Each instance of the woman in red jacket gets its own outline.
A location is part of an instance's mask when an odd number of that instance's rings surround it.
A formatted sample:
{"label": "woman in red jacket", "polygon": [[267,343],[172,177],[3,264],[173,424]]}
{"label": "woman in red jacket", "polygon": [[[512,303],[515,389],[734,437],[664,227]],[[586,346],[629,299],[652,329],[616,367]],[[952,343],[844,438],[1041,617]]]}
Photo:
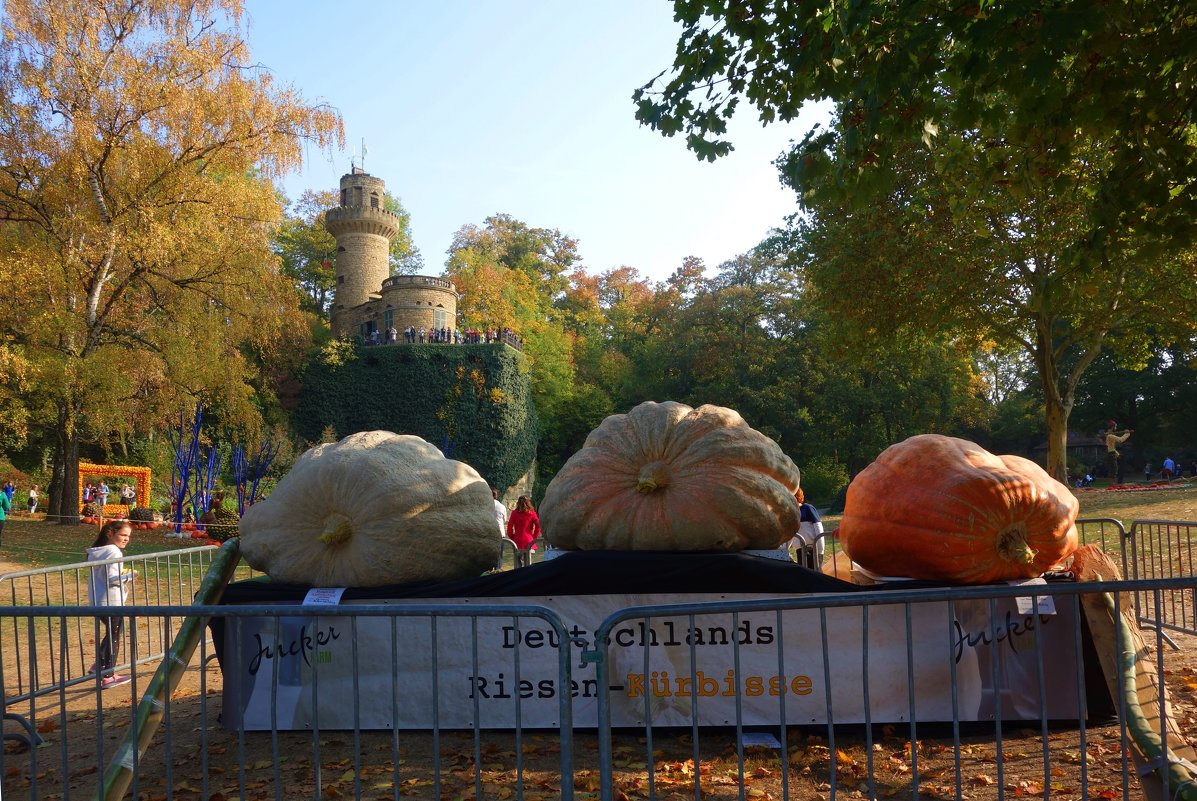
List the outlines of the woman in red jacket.
{"label": "woman in red jacket", "polygon": [[541,535],[541,528],[539,518],[528,497],[521,495],[517,501],[516,507],[510,514],[506,528],[507,537],[515,543],[518,549],[515,556],[515,567],[521,567],[530,565],[531,544]]}

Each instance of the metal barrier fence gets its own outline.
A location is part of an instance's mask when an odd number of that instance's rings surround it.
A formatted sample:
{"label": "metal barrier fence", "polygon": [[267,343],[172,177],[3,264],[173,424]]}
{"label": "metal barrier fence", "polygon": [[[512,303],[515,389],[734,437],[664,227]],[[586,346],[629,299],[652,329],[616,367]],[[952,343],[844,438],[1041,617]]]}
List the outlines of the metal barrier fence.
{"label": "metal barrier fence", "polygon": [[[1115,637],[1088,635],[1081,593],[1106,605],[1112,621],[1121,620],[1120,594],[1132,589],[1148,595],[1158,609],[1163,593],[1193,589],[1193,580],[891,591],[629,608],[608,617],[595,632],[596,647],[584,656],[596,665],[600,694],[598,744],[603,801],[626,797],[633,789],[651,798],[720,797],[722,788],[741,798],[835,798],[838,791],[854,798],[1141,797],[1134,784],[1140,775],[1149,798],[1192,798],[1197,756],[1180,735],[1176,720],[1158,713],[1171,703],[1163,688],[1167,670],[1159,631],[1148,643],[1125,627],[1113,627]],[[674,634],[673,648],[658,640],[621,659],[627,631]],[[1114,722],[1099,708],[1093,661],[1103,664]],[[744,632],[714,653],[701,642],[704,631]],[[1153,774],[1153,767],[1184,763],[1186,772]],[[1180,715],[1191,709],[1192,692],[1179,682],[1170,689],[1187,694]],[[772,642],[763,650],[750,633],[769,630]],[[686,734],[680,738],[665,728],[682,725]]]}
{"label": "metal barrier fence", "polygon": [[[126,606],[127,631],[174,632],[186,615],[220,618],[227,636],[200,642],[183,684],[164,696],[161,731],[144,754],[128,746],[148,732],[137,701],[146,692],[148,664],[128,684],[104,690],[97,675],[58,682],[40,692],[10,692],[18,658],[33,660],[25,675],[63,676],[101,633],[100,618],[112,611],[62,603],[4,609],[13,631],[0,637],[0,677],[5,687],[5,734],[39,734],[40,749],[10,744],[0,756],[0,796],[41,800],[123,796],[102,791],[114,763],[131,772],[133,799],[290,798],[564,799],[600,795],[605,799],[798,798],[1137,798],[1142,780],[1150,798],[1192,798],[1197,755],[1160,710],[1172,709],[1175,720],[1197,721],[1197,669],[1185,651],[1165,649],[1165,627],[1180,632],[1192,611],[1171,612],[1174,597],[1191,598],[1197,584],[1191,570],[1133,582],[870,591],[622,609],[589,631],[545,607],[468,602],[394,605],[189,607],[184,597],[168,606]],[[1134,577],[1177,547],[1177,523],[1164,524],[1168,549],[1136,549],[1135,527],[1123,538],[1109,521],[1085,521],[1081,536],[1122,557]],[[1109,634],[1094,627],[1094,613],[1118,621],[1133,604],[1136,619],[1160,625],[1146,637],[1112,623]],[[146,654],[161,641],[140,634],[125,644],[133,666],[156,660]],[[344,664],[324,658],[330,620],[339,625]],[[210,657],[230,644],[220,673]],[[1152,765],[1174,766],[1153,783]],[[248,675],[260,677],[264,686],[238,684]],[[544,705],[557,709],[545,724]]]}
{"label": "metal barrier fence", "polygon": [[[1078,519],[1077,524],[1082,544],[1097,543],[1106,552],[1119,555],[1122,577],[1133,580],[1192,577],[1196,575],[1194,553],[1197,542],[1197,521],[1134,520],[1129,530],[1118,520],[1112,518]],[[1141,625],[1168,631],[1197,635],[1197,601],[1192,590],[1177,590],[1163,595],[1158,610],[1145,593],[1132,593],[1136,618]],[[1172,644],[1172,640],[1165,635],[1166,641]]]}
{"label": "metal barrier fence", "polygon": [[[1126,534],[1128,559],[1131,565],[1127,577],[1134,579],[1189,578],[1196,576],[1194,559],[1197,542],[1197,522],[1152,520],[1136,520]],[[1197,599],[1192,588],[1174,590],[1162,596],[1158,608],[1146,594],[1135,592],[1134,597],[1137,620],[1143,625],[1184,634],[1197,634]]]}
{"label": "metal barrier fence", "polygon": [[[0,605],[44,609],[89,606],[88,582],[92,569],[114,564],[136,573],[127,597],[130,605],[183,607],[190,603],[217,550],[216,546],[202,546],[93,562],[86,562],[0,574]],[[20,702],[31,696],[56,692],[65,686],[98,680],[90,668],[96,661],[96,645],[102,636],[94,619],[68,618],[46,612],[21,618],[6,613],[0,620],[0,680],[7,704]],[[115,667],[118,672],[130,666],[161,658],[177,632],[177,622],[147,620],[125,630],[120,652],[125,661]],[[250,578],[254,572],[244,564],[239,570],[238,578]],[[60,627],[70,624],[69,631]]]}
{"label": "metal barrier fence", "polygon": [[[41,747],[0,755],[0,793],[4,798],[117,800],[126,794],[116,775],[130,772],[132,799],[295,798],[573,798],[572,769],[571,635],[553,611],[533,605],[398,604],[388,605],[301,606],[125,607],[133,627],[166,628],[187,614],[220,621],[224,635],[215,644],[261,642],[262,646],[225,654],[222,674],[211,661],[214,645],[202,640],[183,679],[152,713],[161,717],[162,731],[153,737],[142,695],[150,683],[147,672],[134,673],[131,683],[102,691],[97,680],[46,696],[28,696],[19,710],[46,739]],[[533,632],[548,633],[556,669],[547,677],[558,689],[553,730],[543,735],[526,729],[524,710],[529,703],[521,649],[512,649],[498,698],[493,684],[485,695],[453,681],[463,674],[474,680],[488,654],[480,634],[496,628],[519,640]],[[48,616],[57,620],[56,630],[94,629],[108,608],[7,609],[23,631]],[[346,665],[325,657],[328,638],[340,640],[349,656]],[[491,731],[496,704],[511,723],[506,731]],[[418,682],[398,666],[405,660],[423,661]],[[401,721],[415,713],[423,724],[420,731],[406,731]],[[269,686],[237,684],[248,675]],[[134,744],[147,741],[151,746],[142,753]],[[374,723],[380,716],[392,722],[388,727]],[[295,681],[302,671],[302,691]]]}
{"label": "metal barrier fence", "polygon": [[[1127,536],[1125,528],[1120,520],[1113,518],[1081,518],[1076,521],[1080,545],[1096,544],[1104,551],[1110,554],[1118,555],[1120,559],[1126,555],[1125,541]],[[1124,577],[1129,577],[1127,570],[1127,561],[1120,561]]]}
{"label": "metal barrier fence", "polygon": [[[1176,708],[1176,717],[1191,715],[1194,697],[1183,682],[1170,683],[1171,700],[1161,690],[1177,653],[1163,648],[1160,631],[1144,642],[1125,630],[1104,639],[1079,623],[1096,597],[1118,621],[1125,591],[1146,591],[1158,608],[1162,593],[1193,587],[1190,578],[1153,581],[866,592],[623,609],[584,634],[548,608],[522,605],[424,604],[313,606],[126,607],[132,626],[167,627],[184,614],[223,619],[226,643],[261,642],[262,647],[225,650],[222,674],[210,660],[214,645],[202,640],[183,683],[162,699],[162,728],[144,753],[130,746],[151,735],[137,702],[148,686],[146,669],[126,685],[101,691],[97,680],[26,699],[19,710],[46,739],[41,747],[0,754],[0,794],[11,799],[361,799],[572,799],[750,798],[754,799],[863,798],[1138,798],[1138,772],[1151,764],[1135,754],[1144,731],[1154,736],[1166,761],[1183,767],[1197,760],[1175,728],[1140,708]],[[577,718],[569,691],[542,702],[556,708],[555,725],[540,730],[530,706],[546,680],[558,688],[597,686],[597,707]],[[27,632],[39,618],[56,617],[58,632],[95,628],[104,608],[6,609]],[[518,646],[503,655],[503,689],[478,681],[497,657],[486,649],[496,630]],[[322,658],[321,634],[338,626],[350,658],[345,666]],[[711,673],[709,640],[720,630],[734,634],[719,650],[729,672]],[[1190,798],[1182,780],[1165,773],[1154,798]],[[1133,670],[1109,674],[1106,716],[1092,663],[1117,666]],[[266,687],[235,691],[229,686],[255,666]],[[130,795],[108,783],[115,766],[131,773]],[[418,683],[401,662],[425,659]],[[309,719],[295,720],[297,695],[306,696]],[[1006,614],[1022,597],[1027,613]],[[463,674],[471,680],[468,694],[456,680]],[[267,724],[255,731],[250,713]],[[413,709],[424,723],[412,728]],[[989,662],[969,652],[989,651]]]}

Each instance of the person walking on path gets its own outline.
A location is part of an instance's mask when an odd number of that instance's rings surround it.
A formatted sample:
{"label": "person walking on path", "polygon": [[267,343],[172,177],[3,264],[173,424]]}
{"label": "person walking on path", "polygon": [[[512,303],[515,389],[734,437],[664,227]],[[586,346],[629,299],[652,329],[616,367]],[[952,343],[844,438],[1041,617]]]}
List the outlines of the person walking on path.
{"label": "person walking on path", "polygon": [[1170,480],[1174,477],[1176,469],[1176,464],[1174,460],[1168,457],[1163,460],[1163,466],[1162,477],[1166,480]]}
{"label": "person walking on path", "polygon": [[27,509],[29,514],[31,515],[35,512],[39,499],[39,489],[38,485],[33,485],[28,492],[27,501]]}
{"label": "person walking on path", "polygon": [[3,532],[8,513],[11,509],[11,503],[6,493],[0,491],[0,546],[2,546]]}
{"label": "person walking on path", "polygon": [[[120,562],[91,567],[89,579],[89,601],[92,606],[103,607],[120,607],[124,605],[136,573],[130,569],[123,569]],[[104,636],[97,648],[97,658],[90,672],[103,677],[99,684],[104,689],[130,682],[130,676],[116,674],[113,670],[117,664],[124,625],[124,618],[117,614],[98,618],[105,628]],[[126,520],[113,520],[104,525],[95,541],[87,551],[87,562],[100,562],[120,558],[131,539],[131,524]]]}
{"label": "person walking on path", "polygon": [[506,531],[508,516],[508,511],[505,505],[499,498],[499,493],[497,489],[492,488],[492,496],[494,503],[495,516],[499,530],[500,536],[506,536]]}
{"label": "person walking on path", "polygon": [[788,544],[793,553],[793,558],[800,564],[810,569],[817,570],[821,569],[825,548],[824,531],[819,514],[813,505],[805,501],[804,491],[800,489],[794,494],[800,506],[800,524],[797,532]]}
{"label": "person walking on path", "polygon": [[1118,432],[1116,421],[1110,419],[1105,437],[1105,441],[1107,449],[1107,466],[1108,480],[1110,484],[1121,484],[1123,479],[1121,469],[1120,454],[1116,446],[1125,442],[1134,431],[1130,429],[1123,432]]}
{"label": "person walking on path", "polygon": [[516,508],[512,511],[506,525],[506,536],[515,543],[517,549],[514,564],[516,568],[529,566],[531,562],[531,550],[532,544],[541,534],[541,527],[539,518],[529,499],[526,495],[520,495],[517,500]]}

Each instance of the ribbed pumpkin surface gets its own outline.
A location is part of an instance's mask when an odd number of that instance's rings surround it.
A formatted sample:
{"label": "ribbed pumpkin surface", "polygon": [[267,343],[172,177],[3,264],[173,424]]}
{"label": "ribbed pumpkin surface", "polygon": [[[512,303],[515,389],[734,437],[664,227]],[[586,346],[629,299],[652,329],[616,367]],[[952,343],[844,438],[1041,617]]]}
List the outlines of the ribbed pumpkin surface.
{"label": "ribbed pumpkin surface", "polygon": [[982,583],[1039,576],[1078,548],[1075,520],[1080,506],[1070,490],[1034,463],[1019,456],[997,456],[968,441],[939,435],[917,435],[888,448],[850,483],[838,536],[845,550],[854,561],[875,574],[962,583]]}
{"label": "ribbed pumpkin surface", "polygon": [[430,580],[445,581],[478,576],[496,563],[502,545],[489,488],[471,466],[445,458],[438,449],[418,437],[371,430],[351,435],[338,442],[319,445],[303,454],[267,497],[250,507],[240,521],[242,554],[248,563],[277,581],[320,587],[359,587]]}
{"label": "ribbed pumpkin surface", "polygon": [[707,404],[696,409],[676,402],[646,402],[623,414],[609,416],[588,437],[582,449],[572,456],[549,484],[539,511],[546,539],[557,548],[583,550],[700,550],[733,551],[776,548],[794,534],[799,525],[799,507],[794,497],[800,481],[800,472],[774,441],[748,426],[736,411]]}

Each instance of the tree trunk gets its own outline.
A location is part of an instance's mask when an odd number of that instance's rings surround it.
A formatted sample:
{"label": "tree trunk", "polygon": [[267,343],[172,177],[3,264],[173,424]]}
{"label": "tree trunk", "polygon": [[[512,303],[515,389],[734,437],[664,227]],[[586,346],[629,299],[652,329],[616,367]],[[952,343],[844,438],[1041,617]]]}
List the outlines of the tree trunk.
{"label": "tree trunk", "polygon": [[1062,403],[1055,403],[1048,401],[1045,408],[1047,429],[1047,462],[1046,469],[1049,475],[1068,485],[1067,457],[1068,410]]}
{"label": "tree trunk", "polygon": [[61,518],[63,505],[63,499],[62,490],[64,485],[65,469],[61,459],[61,452],[56,442],[53,452],[51,470],[51,478],[47,490],[49,501],[45,508],[48,520],[56,520]]}
{"label": "tree trunk", "polygon": [[72,424],[71,413],[66,404],[60,404],[56,429],[55,469],[53,479],[57,484],[52,491],[53,506],[51,510],[59,515],[58,519],[61,525],[78,525],[80,521],[80,501],[78,484],[79,474],[79,443]]}
{"label": "tree trunk", "polygon": [[1072,382],[1065,380],[1063,392],[1061,388],[1061,377],[1056,359],[1052,334],[1053,322],[1050,318],[1041,317],[1036,320],[1036,337],[1034,357],[1043,389],[1047,430],[1047,448],[1046,471],[1051,476],[1064,484],[1068,485],[1067,462],[1067,448],[1068,422],[1075,395],[1075,390]]}

